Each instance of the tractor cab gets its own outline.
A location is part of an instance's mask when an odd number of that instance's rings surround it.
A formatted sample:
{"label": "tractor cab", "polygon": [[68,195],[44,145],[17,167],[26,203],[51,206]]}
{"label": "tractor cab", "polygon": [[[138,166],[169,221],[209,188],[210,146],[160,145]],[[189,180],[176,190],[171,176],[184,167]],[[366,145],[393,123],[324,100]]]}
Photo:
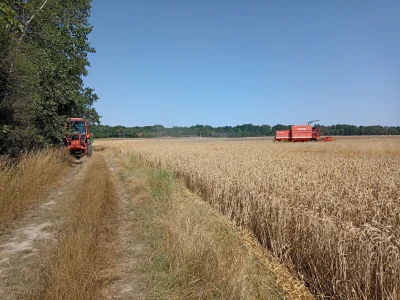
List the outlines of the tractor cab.
{"label": "tractor cab", "polygon": [[86,128],[85,121],[70,121],[68,124],[68,130],[70,130],[72,134],[78,134],[85,135],[86,133]]}
{"label": "tractor cab", "polygon": [[88,125],[85,119],[81,118],[69,118],[65,126],[65,130],[63,142],[65,147],[69,150],[71,154],[77,158],[79,158],[85,155],[91,156],[92,152],[92,146],[91,135],[89,131]]}

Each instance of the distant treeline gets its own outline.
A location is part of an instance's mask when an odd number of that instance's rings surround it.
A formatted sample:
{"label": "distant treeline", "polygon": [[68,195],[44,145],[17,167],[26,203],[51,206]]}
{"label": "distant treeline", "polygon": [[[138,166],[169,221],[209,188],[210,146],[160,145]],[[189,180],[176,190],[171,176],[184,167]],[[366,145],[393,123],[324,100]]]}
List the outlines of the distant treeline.
{"label": "distant treeline", "polygon": [[[274,136],[276,130],[289,129],[291,125],[285,125],[279,124],[274,126],[264,125],[259,125],[245,124],[236,126],[213,127],[206,125],[199,125],[188,127],[181,127],[175,126],[171,128],[167,128],[161,125],[139,127],[109,126],[105,125],[93,126],[91,129],[96,138],[133,138],[142,137],[146,138],[157,137],[196,137],[225,137],[229,138],[242,137]],[[337,125],[328,126],[316,125],[321,129],[322,135],[400,135],[400,126],[357,126],[351,125],[339,124]]]}

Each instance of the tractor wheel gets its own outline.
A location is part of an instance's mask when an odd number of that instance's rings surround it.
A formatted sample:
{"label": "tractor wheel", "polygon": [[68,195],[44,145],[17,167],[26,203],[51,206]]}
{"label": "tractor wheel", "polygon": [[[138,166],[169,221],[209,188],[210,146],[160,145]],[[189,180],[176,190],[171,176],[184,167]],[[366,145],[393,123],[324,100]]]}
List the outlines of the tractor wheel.
{"label": "tractor wheel", "polygon": [[87,146],[88,148],[88,156],[92,156],[92,144],[89,143]]}

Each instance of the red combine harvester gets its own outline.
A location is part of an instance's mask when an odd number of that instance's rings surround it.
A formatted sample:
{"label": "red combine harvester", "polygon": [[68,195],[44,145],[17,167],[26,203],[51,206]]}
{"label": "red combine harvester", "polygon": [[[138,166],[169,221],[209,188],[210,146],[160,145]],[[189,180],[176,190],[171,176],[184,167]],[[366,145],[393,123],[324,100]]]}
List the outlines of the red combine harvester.
{"label": "red combine harvester", "polygon": [[276,133],[275,142],[280,142],[284,141],[291,142],[328,142],[333,141],[332,137],[321,137],[320,129],[315,126],[313,128],[310,124],[320,120],[315,120],[307,123],[307,125],[296,125],[292,126],[290,130],[277,130]]}
{"label": "red combine harvester", "polygon": [[92,154],[92,143],[91,139],[92,135],[89,131],[88,125],[85,119],[81,118],[69,118],[66,125],[63,141],[64,146],[68,149],[70,153],[78,159],[84,155],[91,156]]}

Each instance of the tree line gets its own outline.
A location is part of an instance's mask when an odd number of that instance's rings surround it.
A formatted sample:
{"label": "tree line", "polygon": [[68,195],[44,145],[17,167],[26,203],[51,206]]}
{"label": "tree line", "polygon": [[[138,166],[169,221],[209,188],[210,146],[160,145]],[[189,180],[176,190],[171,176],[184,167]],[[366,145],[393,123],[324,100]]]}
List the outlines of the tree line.
{"label": "tree line", "polygon": [[[228,138],[249,137],[274,136],[276,130],[290,129],[291,125],[286,125],[278,124],[274,126],[265,125],[261,125],[243,124],[245,125],[232,126],[214,127],[206,125],[200,125],[185,127],[175,126],[171,128],[167,128],[161,125],[147,126],[140,127],[110,126],[104,125],[92,126],[91,130],[96,138],[133,138],[142,137],[146,138],[157,137],[207,137]],[[400,135],[400,126],[358,126],[342,124],[329,126],[317,125],[321,130],[321,135]]]}
{"label": "tree line", "polygon": [[87,69],[89,65],[87,54],[96,52],[89,42],[88,35],[93,28],[88,22],[91,6],[89,0],[2,0],[0,4],[0,154],[15,154],[22,150],[27,150],[41,147],[59,142],[62,137],[65,122],[68,117],[85,117],[91,124],[99,122],[99,116],[92,105],[98,98],[93,89],[84,86],[82,78],[88,74]]}

